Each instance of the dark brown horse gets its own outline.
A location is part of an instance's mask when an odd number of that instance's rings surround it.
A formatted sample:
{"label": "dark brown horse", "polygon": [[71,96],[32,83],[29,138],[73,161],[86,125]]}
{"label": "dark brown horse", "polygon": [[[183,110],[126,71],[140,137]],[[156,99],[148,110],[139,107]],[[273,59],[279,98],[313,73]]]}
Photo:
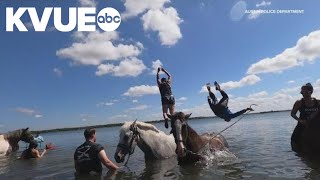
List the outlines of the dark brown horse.
{"label": "dark brown horse", "polygon": [[200,160],[204,158],[199,152],[206,146],[208,146],[211,152],[214,153],[214,151],[219,150],[221,151],[227,149],[228,145],[226,139],[221,135],[217,135],[214,133],[205,133],[200,135],[193,129],[188,125],[187,120],[192,114],[185,114],[182,112],[178,112],[168,116],[171,120],[172,126],[172,130],[177,146],[176,152],[178,156],[178,160],[181,162],[195,162]]}
{"label": "dark brown horse", "polygon": [[10,153],[18,150],[19,148],[18,142],[21,140],[25,142],[30,143],[30,141],[34,139],[30,131],[27,130],[30,128],[25,128],[27,129],[21,129],[10,132],[0,135],[0,156],[2,155],[6,155],[10,154]]}
{"label": "dark brown horse", "polygon": [[299,154],[303,155],[307,155],[313,158],[316,158],[320,160],[320,153],[319,155],[320,149],[320,112],[318,112],[314,117],[308,121],[301,135],[298,139],[295,147],[292,147],[293,150]]}

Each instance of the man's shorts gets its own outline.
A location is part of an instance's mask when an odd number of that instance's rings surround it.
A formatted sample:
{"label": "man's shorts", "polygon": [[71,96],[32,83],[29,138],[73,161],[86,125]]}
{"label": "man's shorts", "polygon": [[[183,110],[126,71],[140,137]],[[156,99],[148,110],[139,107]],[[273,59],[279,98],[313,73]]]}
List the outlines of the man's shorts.
{"label": "man's shorts", "polygon": [[161,98],[162,102],[162,105],[175,105],[175,100],[174,96],[166,96]]}

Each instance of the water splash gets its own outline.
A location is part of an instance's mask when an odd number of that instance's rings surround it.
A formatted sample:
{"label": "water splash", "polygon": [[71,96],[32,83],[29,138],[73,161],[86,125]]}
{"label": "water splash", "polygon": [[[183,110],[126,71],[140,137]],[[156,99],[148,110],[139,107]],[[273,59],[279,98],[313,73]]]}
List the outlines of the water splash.
{"label": "water splash", "polygon": [[223,150],[218,150],[212,151],[209,145],[208,144],[198,153],[205,158],[204,159],[204,160],[199,163],[208,165],[213,163],[219,166],[234,164],[238,159],[235,154],[234,154],[226,148]]}

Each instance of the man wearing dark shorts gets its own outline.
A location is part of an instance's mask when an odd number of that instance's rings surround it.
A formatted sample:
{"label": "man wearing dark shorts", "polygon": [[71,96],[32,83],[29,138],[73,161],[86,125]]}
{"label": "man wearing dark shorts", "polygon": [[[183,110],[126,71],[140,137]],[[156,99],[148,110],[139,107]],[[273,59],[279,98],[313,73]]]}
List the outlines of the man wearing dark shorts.
{"label": "man wearing dark shorts", "polygon": [[[166,70],[162,68],[158,68],[157,75],[157,82],[160,92],[161,96],[162,106],[163,115],[165,122],[165,127],[168,128],[168,122],[169,118],[167,117],[168,109],[171,115],[174,113],[175,107],[175,99],[172,93],[171,88],[171,76]],[[161,78],[161,81],[159,75],[161,69],[168,77],[168,79],[164,78]]]}
{"label": "man wearing dark shorts", "polygon": [[118,167],[117,165],[113,164],[111,160],[108,158],[104,149],[101,145],[96,143],[96,132],[94,128],[87,128],[84,132],[84,134],[86,141],[81,145],[77,148],[74,154],[74,162],[77,173],[82,174],[88,174],[92,172],[97,173],[99,173],[98,174],[102,172],[102,167],[101,163],[103,163],[108,169],[113,170],[117,169]]}

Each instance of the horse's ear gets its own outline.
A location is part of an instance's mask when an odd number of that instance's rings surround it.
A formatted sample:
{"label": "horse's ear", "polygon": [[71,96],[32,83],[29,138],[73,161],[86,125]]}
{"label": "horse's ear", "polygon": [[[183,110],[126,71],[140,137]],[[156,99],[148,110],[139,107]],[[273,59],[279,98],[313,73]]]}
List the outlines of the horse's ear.
{"label": "horse's ear", "polygon": [[190,114],[186,114],[185,117],[185,119],[188,119],[192,114],[191,112]]}
{"label": "horse's ear", "polygon": [[24,130],[26,131],[30,128],[28,127]]}
{"label": "horse's ear", "polygon": [[130,129],[133,129],[135,126],[137,119],[130,125]]}

